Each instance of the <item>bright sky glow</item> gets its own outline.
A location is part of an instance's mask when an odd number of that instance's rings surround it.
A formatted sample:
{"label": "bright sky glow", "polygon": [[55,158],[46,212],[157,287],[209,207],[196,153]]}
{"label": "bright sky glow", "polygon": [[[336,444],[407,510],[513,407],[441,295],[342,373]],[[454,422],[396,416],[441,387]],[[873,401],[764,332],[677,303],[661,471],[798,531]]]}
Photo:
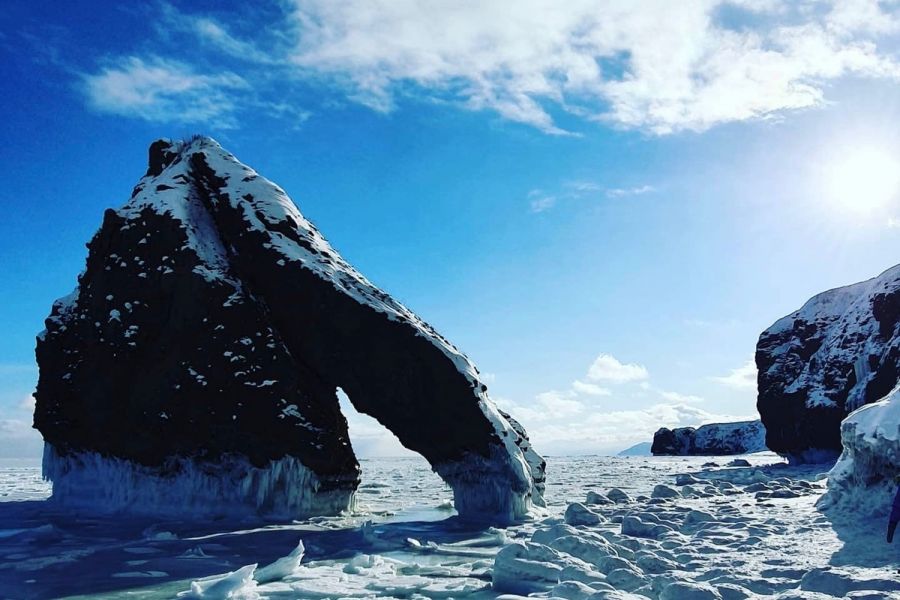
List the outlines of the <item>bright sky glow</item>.
{"label": "bright sky glow", "polygon": [[835,163],[826,177],[826,184],[830,200],[841,212],[854,214],[858,216],[869,216],[879,212],[883,218],[887,218],[887,213],[900,193],[900,160],[883,150],[871,148],[851,149],[848,154]]}
{"label": "bright sky glow", "polygon": [[[347,260],[455,342],[487,375],[490,394],[528,428],[538,450],[547,454],[612,452],[651,438],[654,429],[755,416],[755,367],[751,360],[759,332],[818,292],[871,277],[900,261],[900,209],[896,123],[900,123],[900,20],[897,3],[872,0],[705,0],[696,2],[592,0],[500,2],[445,0],[273,0],[254,3],[165,1],[142,3],[29,1],[7,4],[0,13],[0,45],[5,59],[0,96],[0,456],[39,456],[41,444],[30,424],[35,381],[34,340],[54,299],[70,292],[105,208],[123,204],[146,167],[146,148],[153,139],[207,133],[285,190]],[[372,421],[350,415],[358,449],[377,455],[397,450]]]}

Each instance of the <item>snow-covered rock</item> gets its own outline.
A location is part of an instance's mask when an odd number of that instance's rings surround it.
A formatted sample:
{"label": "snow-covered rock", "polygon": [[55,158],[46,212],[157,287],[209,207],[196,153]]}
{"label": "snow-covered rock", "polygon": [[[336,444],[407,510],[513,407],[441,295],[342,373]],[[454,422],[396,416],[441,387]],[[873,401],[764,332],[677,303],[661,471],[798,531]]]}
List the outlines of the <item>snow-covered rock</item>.
{"label": "snow-covered rock", "polygon": [[895,387],[900,377],[900,264],[867,281],[824,292],[814,297],[797,311],[779,320],[761,334],[755,351],[758,370],[758,409],[767,431],[767,447],[795,462],[819,462],[836,457],[841,450],[841,421],[851,412],[864,405],[881,399]]}
{"label": "snow-covered rock", "polygon": [[651,497],[654,498],[664,498],[664,499],[681,497],[681,495],[678,491],[670,486],[663,484],[657,484],[654,488]]}
{"label": "snow-covered rock", "polygon": [[630,502],[632,500],[629,494],[618,488],[613,488],[606,493],[606,497],[613,502],[617,504]]}
{"label": "snow-covered rock", "polygon": [[839,460],[830,472],[828,479],[828,492],[820,504],[824,508],[840,506],[852,509],[856,513],[888,513],[898,484],[893,480],[900,472],[900,388],[896,388],[881,401],[863,406],[849,415],[841,424],[841,435],[843,450]]}
{"label": "snow-covered rock", "polygon": [[765,443],[765,429],[760,420],[742,422],[707,424],[698,428],[688,427],[672,429],[661,428],[654,435],[652,450],[653,455],[723,455],[753,453],[767,450]]}
{"label": "snow-covered rock", "polygon": [[533,451],[522,426],[495,407],[474,365],[443,336],[349,265],[301,213],[283,190],[244,165],[211,138],[199,137],[186,142],[156,141],[150,148],[150,166],[123,208],[106,211],[101,227],[89,244],[87,263],[74,292],[56,302],[36,345],[40,376],[36,395],[35,425],[46,439],[45,475],[54,482],[54,501],[96,508],[157,512],[244,512],[289,517],[336,513],[351,506],[360,474],[335,391],[341,387],[357,409],[378,419],[409,448],[422,454],[454,490],[454,505],[462,516],[509,521],[525,517],[533,503],[542,503],[544,460]]}
{"label": "snow-covered rock", "polygon": [[572,526],[587,525],[597,525],[605,520],[601,515],[591,510],[580,503],[572,503],[567,508],[564,515],[564,519],[567,524]]}

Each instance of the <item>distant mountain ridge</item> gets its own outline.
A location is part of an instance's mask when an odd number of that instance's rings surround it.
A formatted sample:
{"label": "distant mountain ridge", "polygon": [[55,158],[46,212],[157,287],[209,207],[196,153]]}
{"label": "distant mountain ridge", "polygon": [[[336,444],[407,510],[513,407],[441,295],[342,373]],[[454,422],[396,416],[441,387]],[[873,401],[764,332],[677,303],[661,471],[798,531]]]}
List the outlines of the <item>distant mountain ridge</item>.
{"label": "distant mountain ridge", "polygon": [[615,455],[620,457],[633,456],[651,456],[651,452],[652,442],[640,442],[621,451]]}

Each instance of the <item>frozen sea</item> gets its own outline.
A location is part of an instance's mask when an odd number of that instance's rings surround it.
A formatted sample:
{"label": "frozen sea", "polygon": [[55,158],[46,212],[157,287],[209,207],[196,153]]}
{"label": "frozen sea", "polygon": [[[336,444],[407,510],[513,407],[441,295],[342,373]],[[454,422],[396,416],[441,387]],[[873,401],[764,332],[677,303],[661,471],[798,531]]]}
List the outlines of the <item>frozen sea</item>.
{"label": "frozen sea", "polygon": [[[362,460],[363,480],[353,514],[288,523],[225,520],[209,522],[64,513],[45,502],[50,492],[36,465],[10,464],[0,467],[0,598],[366,598],[488,598],[524,596],[571,598],[684,598],[736,600],[740,598],[900,598],[900,543],[886,544],[883,519],[842,512],[822,513],[814,506],[824,491],[827,466],[789,467],[770,452],[744,456],[751,466],[727,466],[734,457],[564,457],[548,459],[547,509],[532,521],[502,529],[474,527],[455,518],[450,491],[421,458]],[[284,557],[273,570],[254,572],[250,565],[264,567]]]}

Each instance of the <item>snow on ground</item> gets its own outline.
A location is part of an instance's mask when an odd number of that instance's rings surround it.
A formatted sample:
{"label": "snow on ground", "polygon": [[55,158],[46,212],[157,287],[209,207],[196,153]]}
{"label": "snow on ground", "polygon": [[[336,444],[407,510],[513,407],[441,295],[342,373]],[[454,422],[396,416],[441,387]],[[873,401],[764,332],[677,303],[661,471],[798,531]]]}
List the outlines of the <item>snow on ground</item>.
{"label": "snow on ground", "polygon": [[855,515],[852,510],[821,512],[815,507],[824,490],[826,467],[789,467],[772,454],[742,456],[751,466],[727,466],[735,457],[578,457],[549,459],[545,514],[530,522],[503,529],[475,528],[454,518],[450,491],[419,458],[362,460],[363,482],[358,495],[357,513],[283,524],[226,520],[202,523],[186,520],[120,519],[62,512],[41,501],[49,493],[36,468],[0,468],[0,511],[0,598],[82,598],[345,598],[366,597],[427,598],[495,598],[504,593],[567,598],[829,598],[900,598],[900,546],[884,543],[884,522]]}

